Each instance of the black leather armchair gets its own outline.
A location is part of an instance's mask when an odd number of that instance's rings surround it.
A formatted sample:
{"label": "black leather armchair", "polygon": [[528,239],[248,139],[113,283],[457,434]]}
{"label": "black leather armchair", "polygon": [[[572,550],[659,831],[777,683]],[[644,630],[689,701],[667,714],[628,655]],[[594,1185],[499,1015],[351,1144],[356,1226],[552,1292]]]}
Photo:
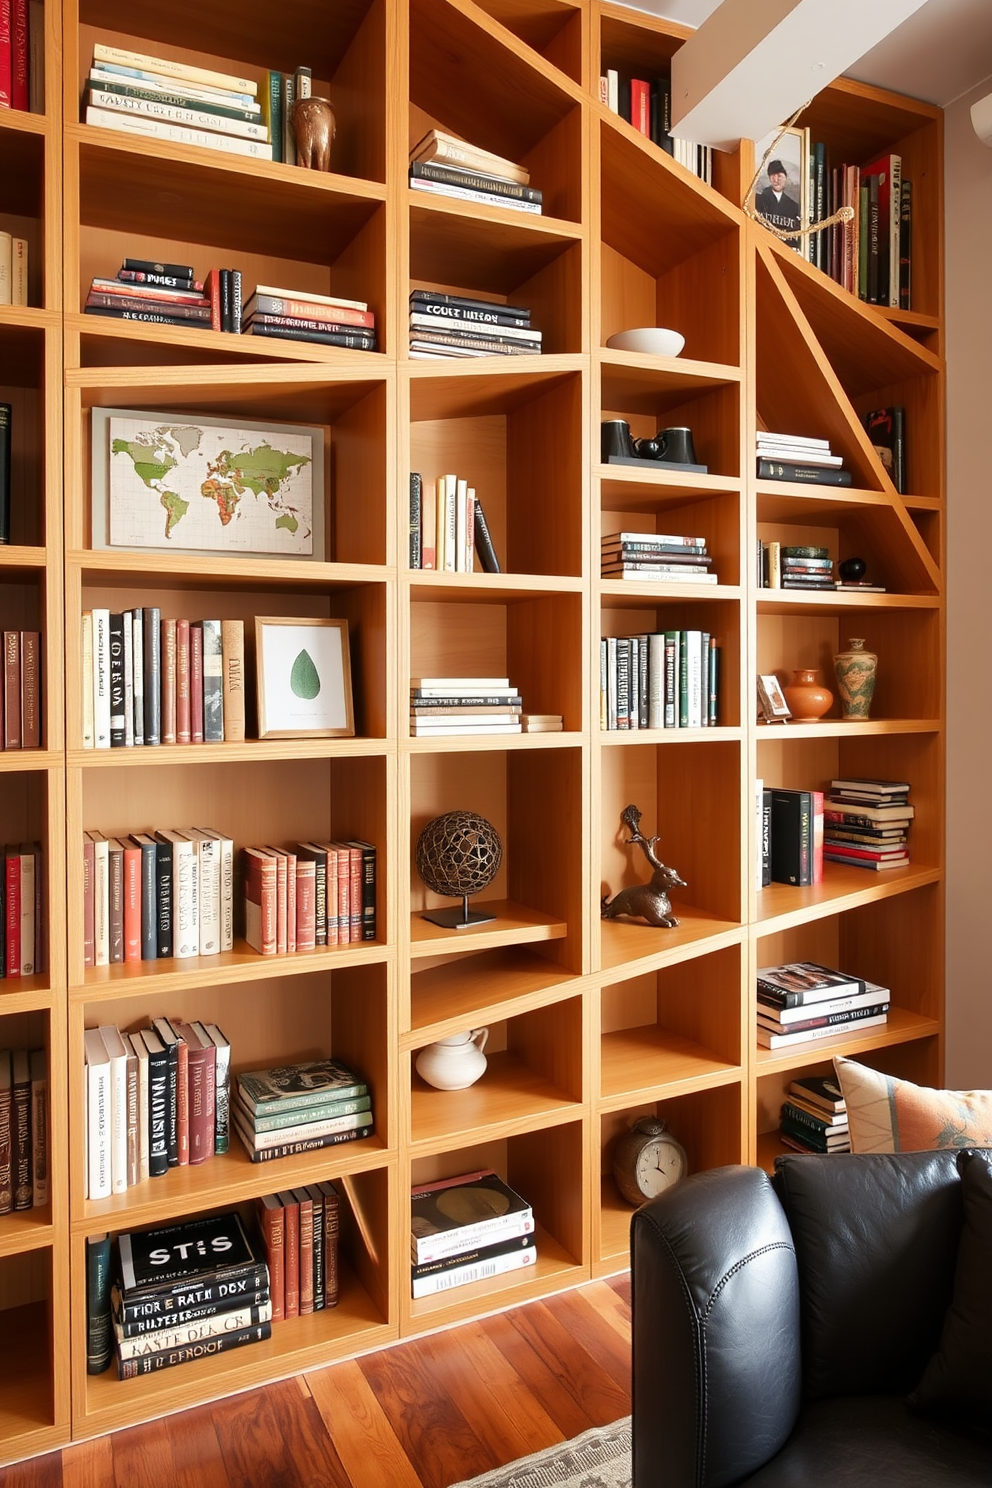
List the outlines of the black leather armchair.
{"label": "black leather armchair", "polygon": [[989,1435],[935,1422],[914,1413],[907,1400],[938,1344],[953,1285],[963,1215],[956,1152],[788,1157],[779,1159],[774,1180],[755,1168],[727,1167],[693,1176],[634,1214],[631,1236],[633,1329],[633,1488],[723,1488],[745,1482],[752,1488],[992,1488],[992,1440]]}

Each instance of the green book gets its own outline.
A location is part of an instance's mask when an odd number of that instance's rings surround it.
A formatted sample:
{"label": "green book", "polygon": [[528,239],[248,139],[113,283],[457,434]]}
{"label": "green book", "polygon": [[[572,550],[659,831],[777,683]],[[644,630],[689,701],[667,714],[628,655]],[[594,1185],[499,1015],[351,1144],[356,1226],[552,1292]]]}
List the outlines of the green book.
{"label": "green book", "polygon": [[262,111],[262,117],[268,126],[273,161],[284,162],[284,123],[282,85],[282,73],[270,69],[266,74],[266,80],[259,94]]}

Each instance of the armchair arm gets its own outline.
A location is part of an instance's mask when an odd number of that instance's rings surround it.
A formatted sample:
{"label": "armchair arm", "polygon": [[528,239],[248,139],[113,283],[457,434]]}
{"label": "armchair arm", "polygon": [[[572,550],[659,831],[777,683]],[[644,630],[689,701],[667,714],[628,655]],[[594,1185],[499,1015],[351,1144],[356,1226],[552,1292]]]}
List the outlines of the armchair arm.
{"label": "armchair arm", "polygon": [[798,1277],[790,1228],[769,1180],[762,1170],[727,1166],[692,1176],[635,1213],[631,1230],[633,1341],[633,1488],[719,1488],[739,1481],[768,1461],[786,1441],[797,1419],[801,1387]]}

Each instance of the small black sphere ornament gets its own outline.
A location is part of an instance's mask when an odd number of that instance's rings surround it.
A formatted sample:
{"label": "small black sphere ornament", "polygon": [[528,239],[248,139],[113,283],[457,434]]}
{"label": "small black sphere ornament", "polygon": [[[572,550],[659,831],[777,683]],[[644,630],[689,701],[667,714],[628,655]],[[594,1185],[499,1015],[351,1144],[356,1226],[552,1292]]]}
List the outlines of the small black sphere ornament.
{"label": "small black sphere ornament", "polygon": [[479,814],[465,810],[456,810],[432,819],[423,828],[416,846],[416,867],[423,881],[434,893],[462,898],[462,907],[423,912],[423,918],[442,927],[459,929],[493,920],[494,914],[469,910],[468,898],[487,887],[496,876],[502,860],[502,843],[493,825]]}
{"label": "small black sphere ornament", "polygon": [[860,557],[851,557],[841,562],[838,566],[838,572],[842,580],[846,582],[856,582],[862,580],[868,567],[866,561]]}

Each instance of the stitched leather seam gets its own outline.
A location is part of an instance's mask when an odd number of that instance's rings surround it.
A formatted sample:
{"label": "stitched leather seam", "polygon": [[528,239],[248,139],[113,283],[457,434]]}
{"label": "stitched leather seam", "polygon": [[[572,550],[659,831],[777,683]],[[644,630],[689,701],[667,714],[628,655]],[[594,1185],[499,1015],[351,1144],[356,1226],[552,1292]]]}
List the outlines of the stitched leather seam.
{"label": "stitched leather seam", "polygon": [[718,1299],[722,1291],[734,1276],[754,1260],[762,1256],[777,1250],[784,1250],[795,1254],[794,1247],[783,1240],[763,1246],[743,1257],[721,1278],[702,1313],[704,1322]]}
{"label": "stitched leather seam", "polygon": [[697,1397],[701,1402],[701,1408],[696,1424],[696,1483],[698,1488],[706,1482],[706,1435],[705,1424],[708,1414],[708,1403],[704,1351],[701,1347],[702,1329],[699,1314],[693,1303],[683,1268],[668,1237],[654,1221],[654,1216],[646,1216],[650,1221],[656,1237],[663,1245],[677,1277],[692,1327],[693,1352],[697,1385]]}

